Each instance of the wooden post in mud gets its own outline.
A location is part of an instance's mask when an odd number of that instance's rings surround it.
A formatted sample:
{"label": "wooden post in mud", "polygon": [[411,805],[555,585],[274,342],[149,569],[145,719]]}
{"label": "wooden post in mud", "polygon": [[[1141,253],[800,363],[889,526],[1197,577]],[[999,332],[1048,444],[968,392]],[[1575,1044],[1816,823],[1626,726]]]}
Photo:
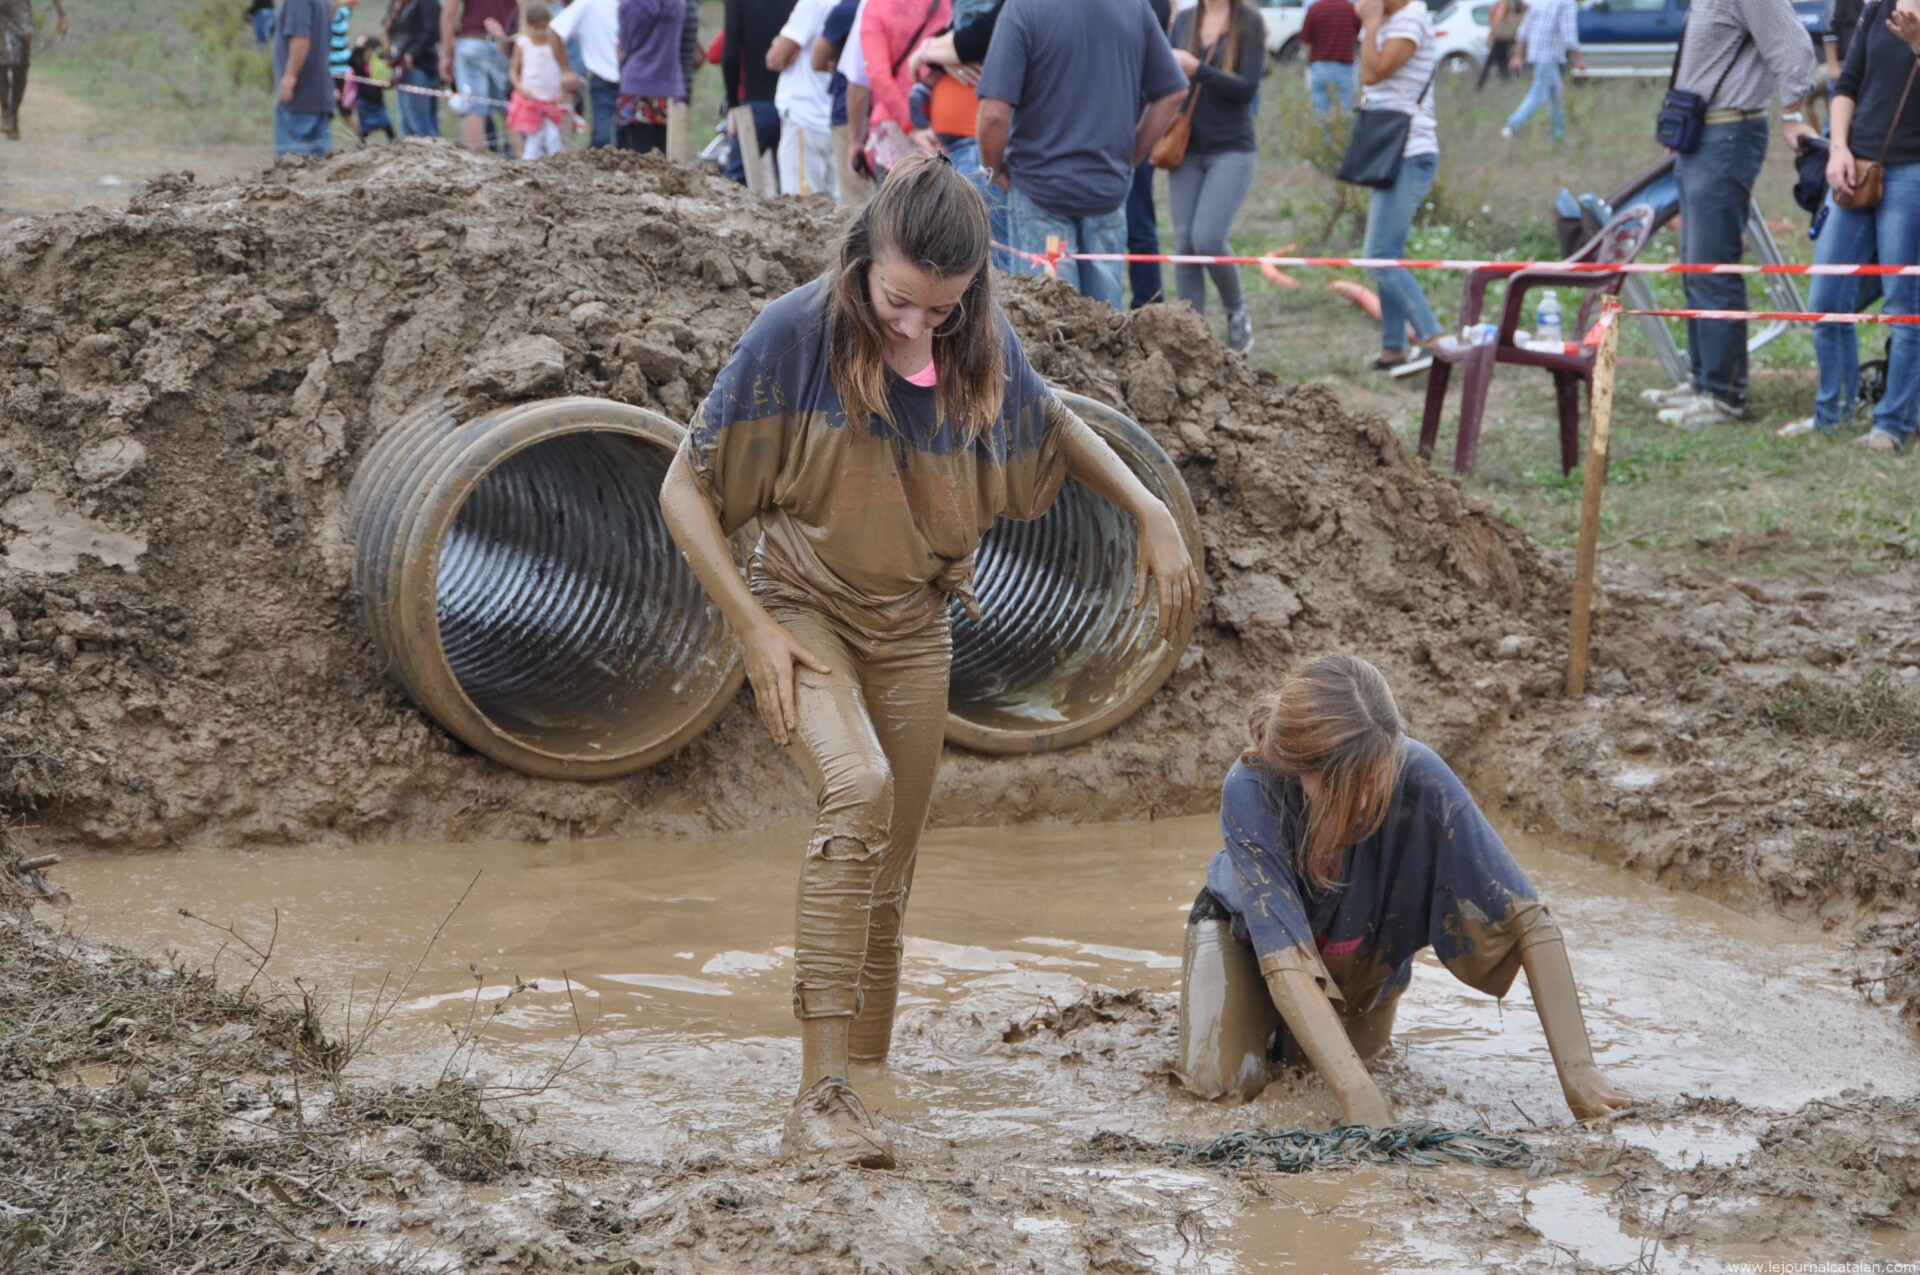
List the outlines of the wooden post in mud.
{"label": "wooden post in mud", "polygon": [[764,195],[763,182],[764,173],[756,126],[752,109],[745,106],[733,107],[730,113],[734,123],[736,140],[741,152],[746,187],[755,195]]}
{"label": "wooden post in mud", "polygon": [[688,107],[685,102],[669,100],[667,111],[666,157],[670,162],[685,163],[687,158],[687,121]]}
{"label": "wooden post in mud", "polygon": [[1574,585],[1569,634],[1569,658],[1566,676],[1566,691],[1571,697],[1585,694],[1601,503],[1606,474],[1610,424],[1619,341],[1619,301],[1609,297],[1603,302],[1599,350],[1596,356],[1591,397],[1591,426],[1578,534]]}

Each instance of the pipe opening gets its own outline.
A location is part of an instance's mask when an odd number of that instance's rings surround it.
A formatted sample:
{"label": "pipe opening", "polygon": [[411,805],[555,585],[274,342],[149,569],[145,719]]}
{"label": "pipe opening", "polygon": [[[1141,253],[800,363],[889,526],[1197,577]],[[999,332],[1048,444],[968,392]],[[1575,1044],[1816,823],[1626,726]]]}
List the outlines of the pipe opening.
{"label": "pipe opening", "polygon": [[670,456],[629,436],[578,432],[545,441],[514,454],[486,475],[463,502],[441,548],[436,590],[441,643],[448,666],[470,701],[496,728],[542,751],[565,755],[622,750],[631,735],[673,708],[689,673],[685,657],[728,640],[667,530],[656,500]]}
{"label": "pipe opening", "polygon": [[[1138,561],[1138,529],[1130,516],[1069,477],[1050,511],[1034,522],[997,521],[978,549],[975,586],[985,617],[976,623],[954,609],[954,653],[947,736],[950,742],[987,752],[1028,752],[1069,746],[1110,730],[1137,710],[1170,675],[1190,635],[1191,625],[1168,641],[1157,638],[1158,603],[1152,595],[1138,608],[1131,603]],[[1136,423],[1100,403],[1063,392],[1061,399],[1093,427],[1176,516],[1197,565],[1201,558],[1198,521],[1183,479],[1157,443]]]}
{"label": "pipe opening", "polygon": [[670,755],[705,728],[737,691],[743,674],[731,635],[668,533],[657,496],[683,430],[652,412],[602,400],[572,398],[523,405],[464,423],[430,412],[393,427],[369,455],[351,493],[356,581],[372,635],[395,676],[421,706],[467,744],[517,769],[544,776],[584,779],[624,774]]}

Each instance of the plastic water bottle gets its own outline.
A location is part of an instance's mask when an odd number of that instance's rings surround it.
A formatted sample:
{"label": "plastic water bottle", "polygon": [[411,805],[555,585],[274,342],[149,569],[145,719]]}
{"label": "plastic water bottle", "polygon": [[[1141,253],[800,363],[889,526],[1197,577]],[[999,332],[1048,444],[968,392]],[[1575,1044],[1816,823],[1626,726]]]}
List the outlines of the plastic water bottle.
{"label": "plastic water bottle", "polygon": [[1536,328],[1531,344],[1557,350],[1563,346],[1562,313],[1557,294],[1552,290],[1544,290],[1538,303],[1536,314]]}

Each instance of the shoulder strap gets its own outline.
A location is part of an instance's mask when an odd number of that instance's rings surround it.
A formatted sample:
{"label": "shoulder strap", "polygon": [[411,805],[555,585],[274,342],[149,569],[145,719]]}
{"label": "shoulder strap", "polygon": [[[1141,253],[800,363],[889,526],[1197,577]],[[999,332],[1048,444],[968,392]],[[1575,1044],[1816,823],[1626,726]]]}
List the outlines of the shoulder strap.
{"label": "shoulder strap", "polygon": [[1679,38],[1676,43],[1676,50],[1670,72],[1668,90],[1672,92],[1677,80],[1677,73],[1684,53],[1687,31],[1690,25],[1691,12],[1689,8],[1688,18],[1683,19],[1683,26]]}
{"label": "shoulder strap", "polygon": [[1883,166],[1890,147],[1903,115],[1914,85],[1916,76],[1920,74],[1920,58],[1916,58],[1911,68],[1901,95],[1889,125],[1879,159]]}
{"label": "shoulder strap", "polygon": [[897,79],[902,67],[922,42],[942,0],[930,0],[929,6],[920,26],[912,38],[907,43],[903,52],[894,61],[892,65],[893,76]]}
{"label": "shoulder strap", "polygon": [[1704,100],[1709,105],[1727,78],[1752,39],[1751,31],[1743,30],[1741,39],[1728,63],[1714,83],[1714,87],[1706,96]]}

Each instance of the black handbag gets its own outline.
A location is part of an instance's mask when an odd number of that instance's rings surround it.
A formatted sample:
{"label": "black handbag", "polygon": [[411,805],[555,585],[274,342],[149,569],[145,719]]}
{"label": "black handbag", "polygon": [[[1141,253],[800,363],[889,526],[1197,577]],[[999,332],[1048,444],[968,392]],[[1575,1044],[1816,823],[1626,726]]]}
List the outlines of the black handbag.
{"label": "black handbag", "polygon": [[[1352,129],[1337,177],[1341,182],[1381,189],[1391,188],[1396,183],[1414,113],[1387,108],[1363,107],[1354,113]],[[1415,100],[1415,112],[1433,88],[1434,74],[1429,79]]]}
{"label": "black handbag", "polygon": [[1711,97],[1716,94],[1751,39],[1751,32],[1743,31],[1742,38],[1731,59],[1707,96],[1676,88],[1677,71],[1684,51],[1687,27],[1683,25],[1669,79],[1669,86],[1656,117],[1655,139],[1658,144],[1679,154],[1690,154],[1697,150],[1703,141],[1706,115]]}

